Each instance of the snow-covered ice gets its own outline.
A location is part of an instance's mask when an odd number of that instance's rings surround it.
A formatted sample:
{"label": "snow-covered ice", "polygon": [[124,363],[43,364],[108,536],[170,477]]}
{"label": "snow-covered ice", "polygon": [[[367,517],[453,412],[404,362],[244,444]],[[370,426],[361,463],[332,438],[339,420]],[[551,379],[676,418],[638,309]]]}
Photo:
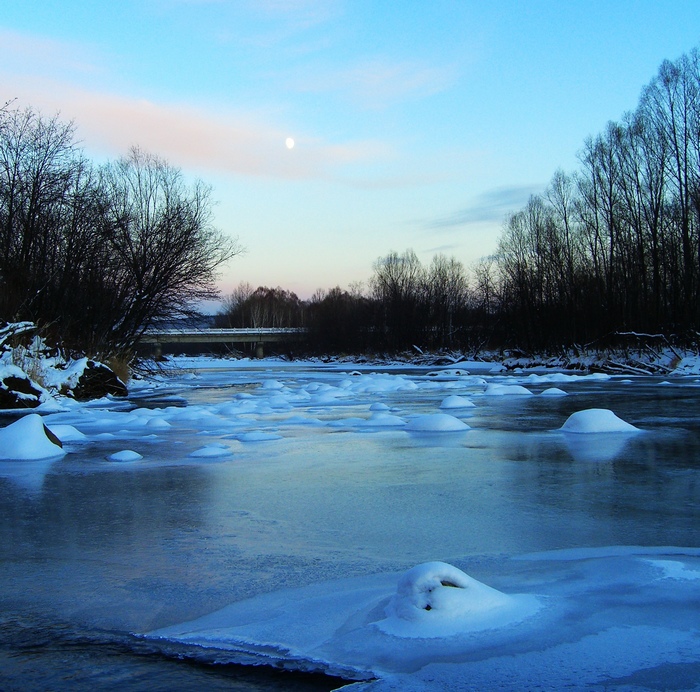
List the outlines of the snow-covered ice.
{"label": "snow-covered ice", "polygon": [[148,639],[180,642],[210,652],[220,660],[257,660],[304,670],[316,670],[359,680],[379,679],[359,687],[368,690],[443,690],[563,688],[636,686],[646,690],[643,680],[664,682],[663,689],[687,689],[670,681],[697,667],[700,629],[694,609],[687,606],[700,596],[700,550],[632,547],[525,555],[518,558],[527,567],[523,580],[532,593],[505,593],[477,581],[450,564],[435,562],[418,565],[403,574],[378,575],[320,583],[298,589],[282,590],[235,603],[195,620],[148,632]]}

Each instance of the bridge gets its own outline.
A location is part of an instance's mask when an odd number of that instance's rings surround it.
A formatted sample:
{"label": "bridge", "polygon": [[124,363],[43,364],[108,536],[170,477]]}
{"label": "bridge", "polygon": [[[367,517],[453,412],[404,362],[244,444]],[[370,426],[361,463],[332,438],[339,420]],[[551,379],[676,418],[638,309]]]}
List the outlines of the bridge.
{"label": "bridge", "polygon": [[157,355],[165,344],[255,344],[255,355],[259,358],[264,357],[263,344],[302,340],[309,331],[305,328],[233,328],[229,329],[211,328],[203,329],[154,329],[146,331],[140,339],[140,344],[152,344]]}

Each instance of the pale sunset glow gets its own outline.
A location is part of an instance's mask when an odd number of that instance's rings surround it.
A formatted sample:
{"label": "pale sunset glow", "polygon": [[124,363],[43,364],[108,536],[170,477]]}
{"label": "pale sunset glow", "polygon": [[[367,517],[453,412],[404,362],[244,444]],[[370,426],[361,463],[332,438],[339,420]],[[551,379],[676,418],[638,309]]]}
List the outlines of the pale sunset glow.
{"label": "pale sunset glow", "polygon": [[97,3],[29,1],[5,4],[0,21],[0,99],[75,121],[76,136],[87,156],[99,160],[118,158],[134,146],[162,157],[214,187],[216,227],[239,238],[248,251],[228,266],[219,283],[226,292],[243,280],[254,285],[282,286],[308,299],[316,289],[367,281],[377,257],[411,247],[425,264],[438,252],[455,257],[467,267],[494,251],[506,215],[523,207],[530,195],[542,192],[556,170],[574,171],[585,139],[636,106],[640,93],[665,59],[673,60],[697,45],[700,7],[695,1],[647,2],[515,2],[358,3],[342,0],[240,2],[156,0]]}

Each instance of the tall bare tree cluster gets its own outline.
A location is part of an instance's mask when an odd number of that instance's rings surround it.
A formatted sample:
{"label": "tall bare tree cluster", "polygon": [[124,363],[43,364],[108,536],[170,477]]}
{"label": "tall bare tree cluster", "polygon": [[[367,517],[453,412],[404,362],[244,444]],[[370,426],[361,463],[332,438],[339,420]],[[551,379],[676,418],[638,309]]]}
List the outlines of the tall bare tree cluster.
{"label": "tall bare tree cluster", "polygon": [[222,309],[216,320],[217,326],[224,328],[252,328],[265,327],[280,328],[305,326],[306,305],[295,293],[279,288],[259,287],[255,290],[248,282],[243,282],[224,299]]}
{"label": "tall bare tree cluster", "polygon": [[360,352],[366,350],[400,350],[414,344],[431,348],[458,346],[467,339],[469,302],[468,277],[462,264],[453,258],[437,254],[428,267],[423,266],[413,249],[402,253],[392,252],[376,261],[368,292],[364,292],[356,285],[350,292],[338,288],[317,291],[310,301],[302,301],[295,294],[279,288],[273,289],[262,287],[253,290],[249,284],[242,284],[225,300],[223,309],[216,321],[220,327],[305,327],[309,329],[308,347],[323,352]]}
{"label": "tall bare tree cluster", "polygon": [[655,77],[644,90],[636,111],[626,114],[620,122],[610,122],[603,133],[587,139],[580,154],[581,169],[570,175],[557,171],[544,195],[531,197],[525,208],[509,217],[496,254],[498,309],[503,338],[536,347],[558,342],[586,342],[613,331],[637,330],[677,334],[697,330],[700,323],[700,54],[695,49],[674,62],[664,61]]}
{"label": "tall bare tree cluster", "polygon": [[141,334],[155,319],[182,315],[191,310],[194,301],[217,296],[214,281],[217,268],[240,251],[236,242],[212,227],[210,189],[200,182],[186,184],[180,171],[156,157],[134,148],[125,158],[99,167],[89,162],[76,144],[74,126],[54,118],[44,118],[31,109],[21,110],[6,107],[0,111],[0,318],[9,321],[32,320],[52,332],[65,345],[96,353],[111,353],[129,350]]}

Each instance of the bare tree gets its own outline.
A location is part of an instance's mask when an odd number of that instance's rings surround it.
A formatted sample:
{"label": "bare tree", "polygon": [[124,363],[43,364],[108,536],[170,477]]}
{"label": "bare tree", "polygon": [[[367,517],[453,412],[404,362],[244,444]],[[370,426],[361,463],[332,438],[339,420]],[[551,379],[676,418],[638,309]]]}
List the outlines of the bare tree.
{"label": "bare tree", "polygon": [[411,248],[402,254],[393,251],[386,256],[377,260],[374,265],[374,273],[371,280],[372,295],[379,305],[382,317],[380,326],[385,333],[389,348],[397,348],[405,346],[420,333],[420,322],[418,318],[422,288],[424,284],[424,270],[415,252]]}
{"label": "bare tree", "polygon": [[155,156],[133,149],[128,157],[106,166],[102,172],[102,184],[106,197],[102,233],[112,255],[108,270],[113,283],[114,303],[118,308],[120,317],[115,320],[111,337],[118,348],[129,348],[157,317],[172,317],[191,313],[194,302],[218,296],[214,283],[217,270],[226,262],[242,251],[237,240],[226,236],[212,226],[211,189],[200,181],[187,186],[180,171]]}

